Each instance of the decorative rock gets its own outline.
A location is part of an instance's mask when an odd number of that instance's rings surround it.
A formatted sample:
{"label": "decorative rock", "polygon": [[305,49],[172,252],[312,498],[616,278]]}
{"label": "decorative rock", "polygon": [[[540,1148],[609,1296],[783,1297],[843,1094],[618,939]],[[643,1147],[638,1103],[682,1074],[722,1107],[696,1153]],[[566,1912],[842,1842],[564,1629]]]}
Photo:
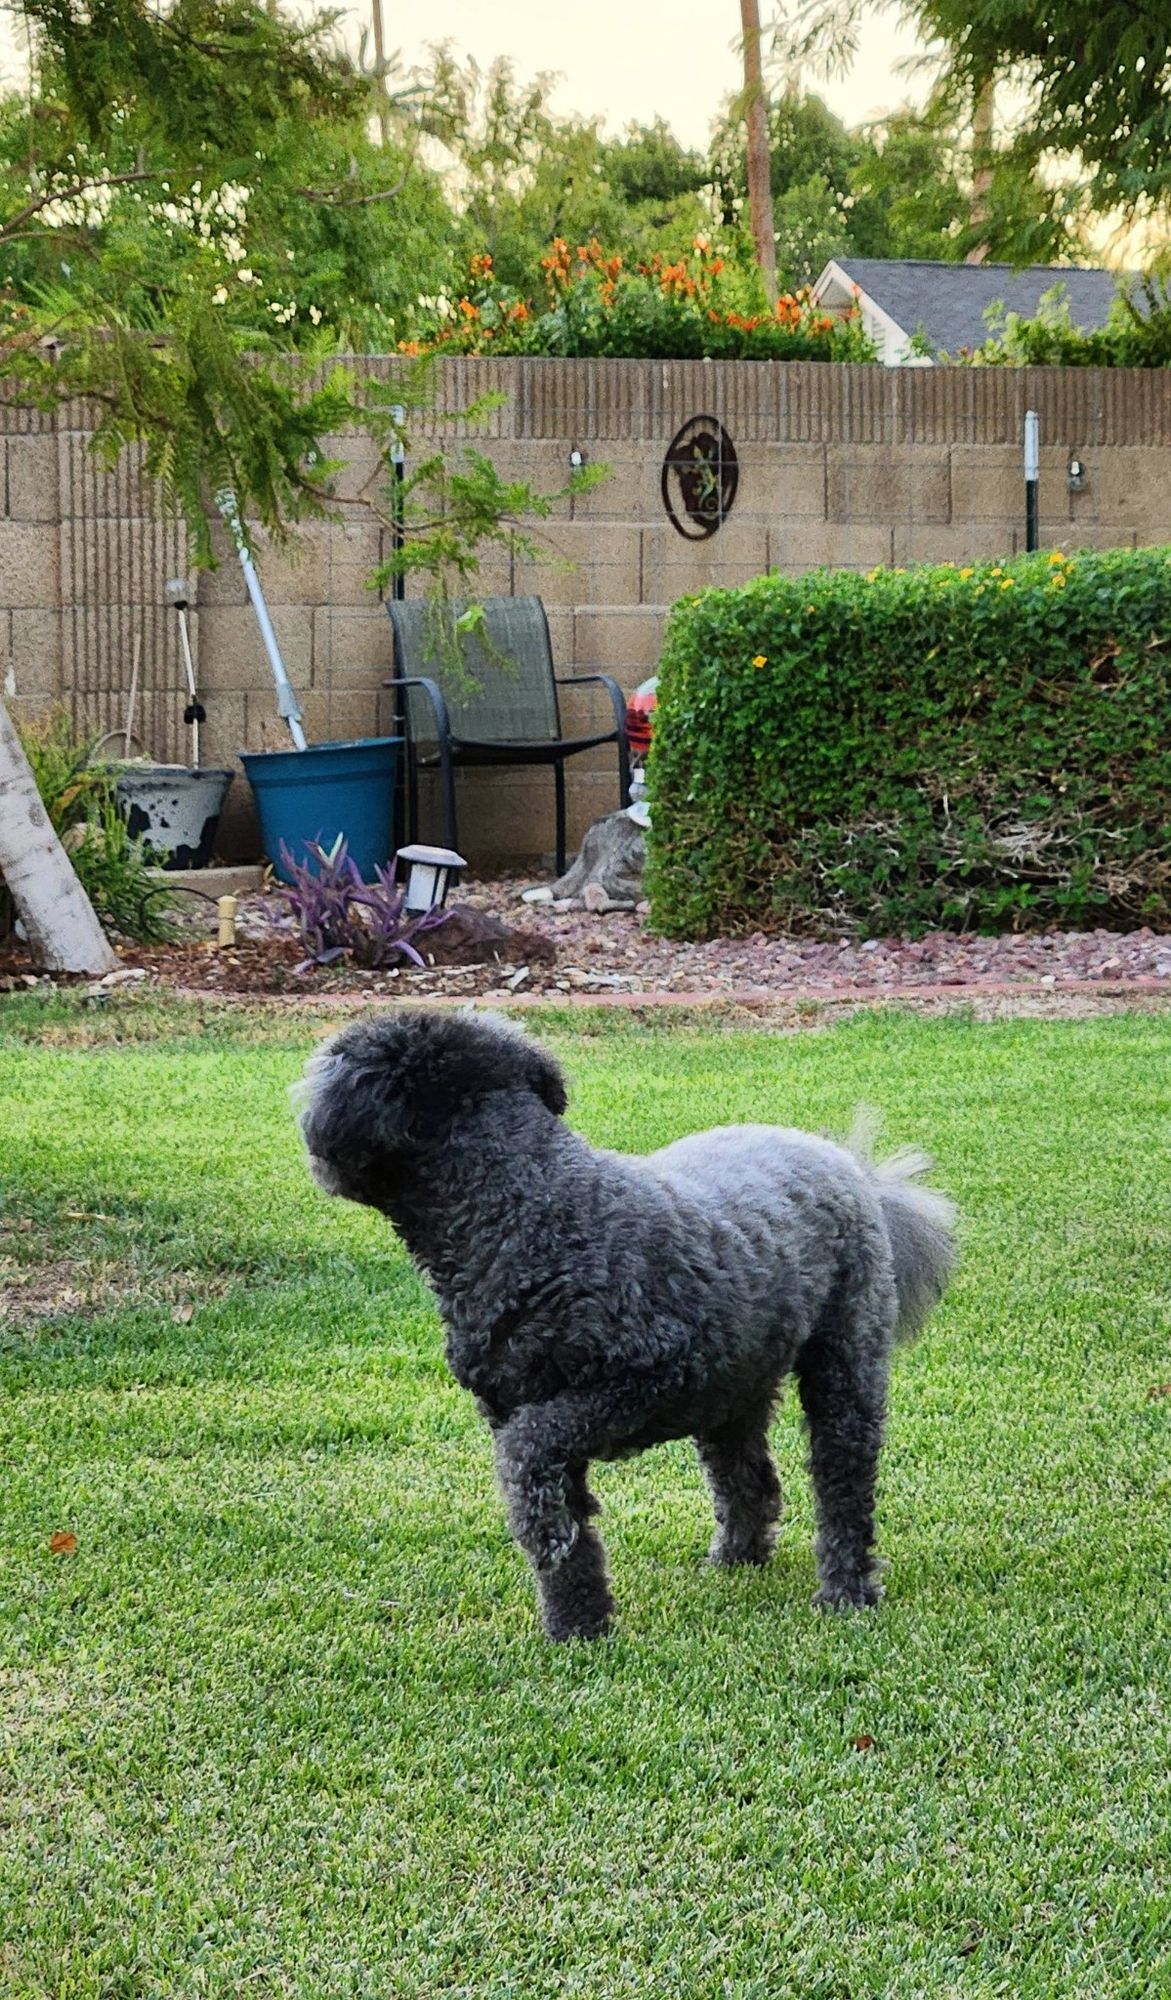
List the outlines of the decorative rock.
{"label": "decorative rock", "polygon": [[448,911],[444,922],[417,939],[416,947],[429,964],[437,968],[508,962],[513,968],[523,965],[552,965],[556,958],[556,950],[551,938],[533,932],[514,928],[488,911],[457,903]]}

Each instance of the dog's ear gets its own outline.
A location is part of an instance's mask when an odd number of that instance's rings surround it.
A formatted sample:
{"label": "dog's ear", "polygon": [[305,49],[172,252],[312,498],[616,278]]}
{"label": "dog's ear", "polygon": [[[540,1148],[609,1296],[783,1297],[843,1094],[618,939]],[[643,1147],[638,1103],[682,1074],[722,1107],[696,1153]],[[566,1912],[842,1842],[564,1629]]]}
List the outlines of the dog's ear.
{"label": "dog's ear", "polygon": [[526,1083],[555,1115],[562,1116],[567,1108],[568,1096],[563,1072],[553,1057],[537,1042],[526,1044]]}
{"label": "dog's ear", "polygon": [[370,1058],[372,1051],[356,1042],[352,1033],[325,1045],[309,1062],[302,1083],[294,1089],[302,1135],[317,1177],[333,1192],[350,1194],[351,1198],[364,1199],[352,1189],[362,1184],[373,1164],[399,1152],[408,1141],[408,1106],[401,1079],[394,1067]]}

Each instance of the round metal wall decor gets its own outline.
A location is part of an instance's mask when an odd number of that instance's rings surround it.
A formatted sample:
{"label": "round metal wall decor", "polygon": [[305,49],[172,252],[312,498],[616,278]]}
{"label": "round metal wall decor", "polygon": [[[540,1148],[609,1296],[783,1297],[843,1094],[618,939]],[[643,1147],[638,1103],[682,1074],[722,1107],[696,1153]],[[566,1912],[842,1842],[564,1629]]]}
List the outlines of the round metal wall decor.
{"label": "round metal wall decor", "polygon": [[736,452],[730,437],[717,419],[708,415],[697,415],[684,424],[669,445],[662,467],[661,488],[664,506],[673,526],[686,539],[706,539],[715,534],[730,512],[736,496],[739,473]]}

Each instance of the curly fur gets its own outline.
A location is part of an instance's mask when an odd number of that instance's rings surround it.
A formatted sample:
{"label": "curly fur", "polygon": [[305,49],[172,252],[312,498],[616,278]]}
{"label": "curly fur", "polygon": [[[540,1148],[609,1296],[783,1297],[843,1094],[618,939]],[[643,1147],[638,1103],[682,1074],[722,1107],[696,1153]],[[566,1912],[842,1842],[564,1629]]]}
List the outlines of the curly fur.
{"label": "curly fur", "polygon": [[310,1061],[303,1089],[301,1126],[314,1175],[326,1191],[382,1211],[432,1285],[445,1323],[447,1361],[489,1422],[512,1532],[535,1569],[545,1630],[553,1639],[604,1634],[614,1612],[588,1462],[630,1455],[667,1439],[692,1436],[710,1488],[717,1527],[710,1557],[718,1564],[764,1563],[772,1549],[782,1502],[767,1431],[783,1377],[794,1373],[809,1431],[821,1606],[875,1605],[874,1495],[892,1343],[918,1329],[946,1286],[954,1257],[951,1204],[916,1182],[929,1163],[913,1154],[874,1167],[861,1140],[852,1152],[819,1137],[757,1124],[697,1133],[642,1159],[596,1150],[564,1123],[566,1083],[549,1052],[505,1021],[489,1015],[402,1011],[349,1025]]}

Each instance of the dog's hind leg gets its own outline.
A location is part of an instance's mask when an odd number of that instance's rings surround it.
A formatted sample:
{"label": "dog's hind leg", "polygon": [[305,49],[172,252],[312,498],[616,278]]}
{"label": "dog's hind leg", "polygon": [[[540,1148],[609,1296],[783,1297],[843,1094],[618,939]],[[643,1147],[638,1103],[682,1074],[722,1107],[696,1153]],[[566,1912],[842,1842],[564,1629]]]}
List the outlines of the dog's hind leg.
{"label": "dog's hind leg", "polygon": [[808,1426],[817,1523],[816,1551],[819,1583],[815,1604],[830,1610],[876,1606],[882,1593],[873,1556],[875,1490],[885,1419],[889,1343],[893,1333],[894,1303],[880,1286],[862,1292],[800,1351],[795,1364],[799,1391]]}
{"label": "dog's hind leg", "polygon": [[780,1483],[769,1448],[767,1434],[770,1411],[765,1409],[694,1440],[711,1494],[717,1527],[709,1558],[716,1565],[764,1564],[773,1551],[782,1504]]}

